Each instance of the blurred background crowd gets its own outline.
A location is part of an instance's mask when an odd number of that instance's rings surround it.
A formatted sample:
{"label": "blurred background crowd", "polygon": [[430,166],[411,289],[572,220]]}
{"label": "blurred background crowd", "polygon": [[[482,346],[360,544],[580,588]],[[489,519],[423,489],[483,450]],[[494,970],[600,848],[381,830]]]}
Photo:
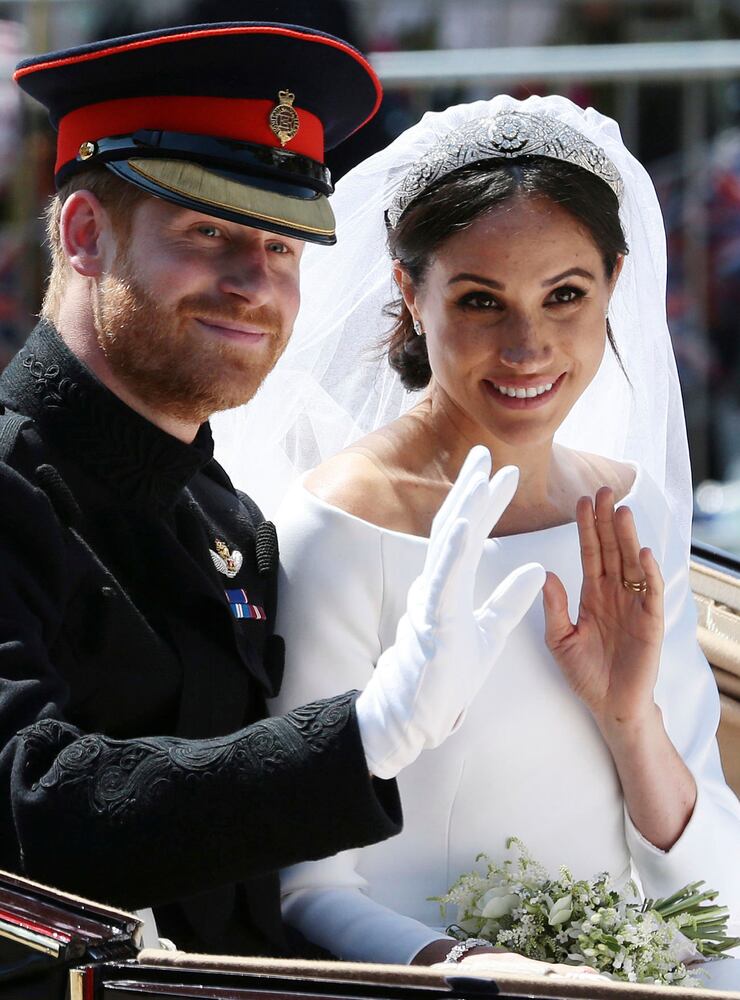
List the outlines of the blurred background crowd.
{"label": "blurred background crowd", "polygon": [[334,178],[403,131],[427,110],[507,91],[520,99],[530,94],[562,93],[583,106],[592,105],[619,121],[625,141],[652,174],[664,212],[669,252],[668,310],[686,406],[696,499],[695,537],[740,555],[740,0],[295,0],[0,0],[0,319],[0,368],[26,339],[39,306],[46,266],[42,214],[51,183],[54,139],[43,112],[22,99],[11,81],[12,66],[24,55],[164,26],[236,20],[265,20],[304,24],[342,36],[370,55],[384,85],[385,99],[376,120],[328,157]]}

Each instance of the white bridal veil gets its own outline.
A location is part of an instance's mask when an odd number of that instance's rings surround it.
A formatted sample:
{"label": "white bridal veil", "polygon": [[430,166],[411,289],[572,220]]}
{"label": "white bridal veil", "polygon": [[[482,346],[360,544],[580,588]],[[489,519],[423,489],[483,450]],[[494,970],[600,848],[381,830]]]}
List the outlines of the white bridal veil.
{"label": "white bridal veil", "polygon": [[654,188],[646,171],[624,146],[615,122],[591,109],[583,110],[561,96],[531,97],[521,103],[505,95],[451,108],[439,113],[428,113],[384,150],[367,159],[339,181],[331,202],[338,221],[336,247],[307,246],[302,263],[302,305],[293,336],[283,358],[251,403],[215,417],[216,455],[238,487],[249,493],[270,517],[293,479],[369,431],[395,418],[420,397],[406,392],[378,348],[392,324],[383,309],[396,296],[385,240],[384,213],[408,169],[445,135],[470,120],[512,109],[549,115],[574,128],[604,150],[621,174],[625,189],[620,212],[630,250],[612,298],[609,317],[629,381],[620,370],[611,350],[607,350],[599,371],[558,432],[557,441],[571,447],[640,463],[664,491],[687,546],[690,537],[691,489],[683,406],[665,312],[666,255],[663,222]]}

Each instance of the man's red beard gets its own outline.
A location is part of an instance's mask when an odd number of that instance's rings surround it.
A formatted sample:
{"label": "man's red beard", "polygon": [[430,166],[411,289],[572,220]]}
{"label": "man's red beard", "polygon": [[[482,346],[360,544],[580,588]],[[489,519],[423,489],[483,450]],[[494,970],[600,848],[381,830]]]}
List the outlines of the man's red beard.
{"label": "man's red beard", "polygon": [[[179,420],[201,423],[214,413],[237,406],[251,399],[284,350],[290,333],[282,327],[279,313],[265,306],[250,310],[226,298],[215,299],[204,295],[185,296],[172,308],[162,307],[135,279],[126,259],[119,262],[116,275],[108,275],[99,283],[96,307],[96,331],[99,344],[113,372],[128,389],[151,408]],[[234,323],[265,332],[268,340],[251,351],[198,329],[193,316],[210,323]]]}

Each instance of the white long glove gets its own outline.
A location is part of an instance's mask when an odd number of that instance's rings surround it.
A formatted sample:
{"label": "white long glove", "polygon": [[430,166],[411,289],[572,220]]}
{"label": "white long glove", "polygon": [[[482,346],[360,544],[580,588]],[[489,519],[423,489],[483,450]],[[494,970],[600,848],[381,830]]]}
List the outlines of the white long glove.
{"label": "white long glove", "polygon": [[489,481],[492,457],[484,446],[473,447],[433,523],[424,569],[409,588],[406,612],[399,621],[394,645],[383,652],[368,683],[356,702],[360,733],[370,772],[381,778],[393,778],[426,748],[437,747],[458,725],[496,661],[510,633],[527,611],[546,580],[543,566],[532,562],[512,572],[478,610],[473,605],[475,578],[484,543],[516,491],[519,473],[515,466],[504,467]]}

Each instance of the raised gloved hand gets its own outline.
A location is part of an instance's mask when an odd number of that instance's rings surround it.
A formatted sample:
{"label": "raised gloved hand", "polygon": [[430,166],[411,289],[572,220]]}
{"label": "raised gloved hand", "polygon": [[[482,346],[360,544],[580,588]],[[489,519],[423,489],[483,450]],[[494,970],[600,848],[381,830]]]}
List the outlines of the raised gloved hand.
{"label": "raised gloved hand", "polygon": [[519,622],[544,584],[545,570],[537,563],[526,564],[510,574],[478,610],[473,607],[475,578],[484,543],[517,489],[518,469],[512,466],[501,469],[490,481],[491,457],[485,446],[473,447],[433,523],[424,569],[409,588],[406,612],[399,622],[394,645],[383,652],[366,687],[357,700],[357,717],[370,773],[382,778],[394,777],[426,748],[438,747],[457,726],[496,661],[510,632]]}

